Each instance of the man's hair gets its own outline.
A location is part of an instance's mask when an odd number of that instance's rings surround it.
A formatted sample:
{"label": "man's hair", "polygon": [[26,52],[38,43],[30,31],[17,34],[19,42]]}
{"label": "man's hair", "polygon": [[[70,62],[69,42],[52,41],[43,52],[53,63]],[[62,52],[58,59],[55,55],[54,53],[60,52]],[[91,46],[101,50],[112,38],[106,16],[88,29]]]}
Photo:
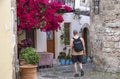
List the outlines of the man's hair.
{"label": "man's hair", "polygon": [[73,34],[75,35],[79,33],[78,32],[77,30],[73,30]]}

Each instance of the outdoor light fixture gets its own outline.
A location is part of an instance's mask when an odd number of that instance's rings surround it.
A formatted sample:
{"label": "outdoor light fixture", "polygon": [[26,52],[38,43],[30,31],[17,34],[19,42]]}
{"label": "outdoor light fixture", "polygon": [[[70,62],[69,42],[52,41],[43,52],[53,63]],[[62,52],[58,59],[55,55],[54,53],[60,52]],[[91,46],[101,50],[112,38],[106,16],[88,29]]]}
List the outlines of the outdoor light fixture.
{"label": "outdoor light fixture", "polygon": [[100,0],[93,0],[93,9],[95,10],[93,10],[95,14],[99,14],[99,8]]}

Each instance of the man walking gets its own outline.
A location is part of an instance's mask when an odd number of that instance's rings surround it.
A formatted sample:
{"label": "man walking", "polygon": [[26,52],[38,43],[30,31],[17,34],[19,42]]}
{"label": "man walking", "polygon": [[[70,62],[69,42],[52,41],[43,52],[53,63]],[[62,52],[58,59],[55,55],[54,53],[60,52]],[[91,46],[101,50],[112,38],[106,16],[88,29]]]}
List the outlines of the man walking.
{"label": "man walking", "polygon": [[77,65],[79,64],[81,71],[80,69],[81,73],[81,76],[85,75],[84,74],[82,63],[82,59],[83,55],[86,55],[85,48],[85,43],[83,38],[79,36],[78,32],[76,31],[78,30],[74,30],[73,33],[74,37],[71,39],[70,44],[70,52],[72,56],[72,60],[74,65],[75,73],[74,77],[79,77]]}

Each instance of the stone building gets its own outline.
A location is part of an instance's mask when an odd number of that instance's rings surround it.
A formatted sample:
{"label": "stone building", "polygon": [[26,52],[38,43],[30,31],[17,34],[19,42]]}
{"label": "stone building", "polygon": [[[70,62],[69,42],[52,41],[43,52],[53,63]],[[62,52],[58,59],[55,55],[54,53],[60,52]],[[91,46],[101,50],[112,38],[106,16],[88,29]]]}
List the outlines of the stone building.
{"label": "stone building", "polygon": [[[82,28],[83,32],[83,34],[86,34],[85,37],[87,41],[87,48],[90,55],[88,55],[93,57],[93,61],[97,70],[100,70],[110,72],[120,72],[120,0],[100,0],[100,9],[99,14],[95,14],[94,11],[93,0],[90,0],[91,10],[91,20],[90,25],[86,24],[84,24]],[[16,37],[17,39],[16,32],[16,16],[15,14],[16,10],[15,6],[16,6],[15,0],[0,0],[0,12],[1,10],[0,17],[0,39],[0,53],[1,51],[0,58],[1,58],[0,63],[1,70],[0,73],[0,79],[16,79],[17,74],[14,72],[17,72],[16,62],[17,60],[16,56],[17,54],[17,47],[16,42],[17,44]]]}
{"label": "stone building", "polygon": [[100,10],[99,8],[99,14],[95,14],[94,11],[94,5],[93,7],[94,3],[91,1],[91,24],[89,28],[90,34],[90,38],[89,36],[91,47],[91,53],[93,57],[94,62],[96,67],[94,67],[98,70],[100,70],[110,72],[120,72],[120,0],[100,0],[99,6]]}

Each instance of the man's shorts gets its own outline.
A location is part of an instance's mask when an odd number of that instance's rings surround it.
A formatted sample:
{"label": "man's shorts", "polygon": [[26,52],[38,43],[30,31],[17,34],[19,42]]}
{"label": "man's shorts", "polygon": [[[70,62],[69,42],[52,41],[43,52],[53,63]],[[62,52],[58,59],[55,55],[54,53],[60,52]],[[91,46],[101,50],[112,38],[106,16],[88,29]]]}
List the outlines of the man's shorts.
{"label": "man's shorts", "polygon": [[83,63],[82,62],[83,55],[72,55],[72,60],[73,64],[77,62]]}

